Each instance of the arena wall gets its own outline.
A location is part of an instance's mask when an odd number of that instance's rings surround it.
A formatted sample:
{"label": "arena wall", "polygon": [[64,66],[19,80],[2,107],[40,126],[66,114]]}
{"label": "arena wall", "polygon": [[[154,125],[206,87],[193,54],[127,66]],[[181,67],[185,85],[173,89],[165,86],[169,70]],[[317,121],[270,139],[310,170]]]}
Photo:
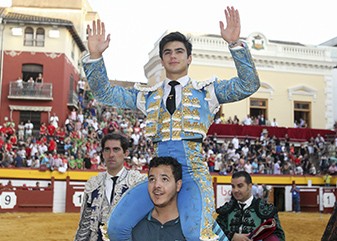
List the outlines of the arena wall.
{"label": "arena wall", "polygon": [[[28,169],[0,169],[0,182],[3,187],[0,191],[0,212],[53,212],[57,213],[68,212],[79,212],[81,206],[85,182],[91,177],[97,175],[98,171],[68,171],[64,173],[48,170],[44,171]],[[270,191],[269,200],[281,211],[292,211],[292,199],[290,191],[293,181],[301,190],[301,210],[309,212],[321,212],[330,213],[333,209],[337,194],[337,177],[332,177],[332,187],[324,187],[323,177],[319,175],[315,176],[266,175],[252,175],[253,183],[260,185],[265,183]],[[218,207],[231,198],[231,186],[230,184],[231,176],[225,176],[216,174],[212,174],[216,205]],[[9,180],[12,184],[12,188],[5,188]],[[39,182],[39,188],[36,188],[36,182]]]}

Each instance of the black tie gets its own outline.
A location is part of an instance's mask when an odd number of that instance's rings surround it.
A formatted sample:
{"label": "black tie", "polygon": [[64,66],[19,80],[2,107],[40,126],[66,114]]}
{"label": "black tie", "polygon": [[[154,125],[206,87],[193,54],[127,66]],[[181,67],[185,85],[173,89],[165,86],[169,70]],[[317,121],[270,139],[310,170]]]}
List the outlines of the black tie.
{"label": "black tie", "polygon": [[175,86],[180,84],[176,81],[171,81],[168,83],[171,87],[171,90],[167,98],[166,103],[166,107],[170,114],[172,115],[174,112],[176,108],[176,104],[175,101],[176,97]]}
{"label": "black tie", "polygon": [[112,191],[111,194],[110,203],[112,203],[114,195],[115,186],[118,178],[118,176],[115,176],[111,178],[113,181]]}
{"label": "black tie", "polygon": [[239,203],[241,210],[243,210],[246,204],[244,203]]}

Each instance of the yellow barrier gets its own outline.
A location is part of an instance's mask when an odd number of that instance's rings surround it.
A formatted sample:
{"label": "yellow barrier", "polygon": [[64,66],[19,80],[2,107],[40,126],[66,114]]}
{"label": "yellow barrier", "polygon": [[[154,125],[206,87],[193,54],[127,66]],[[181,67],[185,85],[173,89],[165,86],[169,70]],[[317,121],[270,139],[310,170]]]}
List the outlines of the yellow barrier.
{"label": "yellow barrier", "polygon": [[[91,177],[97,175],[98,171],[77,171],[71,170],[64,173],[61,173],[57,171],[41,171],[34,169],[20,168],[22,169],[14,168],[0,168],[0,178],[5,179],[39,179],[50,180],[53,176],[57,180],[66,180],[68,175],[72,181],[86,181]],[[291,185],[294,180],[297,185],[307,185],[310,181],[312,185],[324,185],[323,177],[319,175],[315,176],[309,176],[311,175],[303,176],[279,175],[252,175],[253,183],[261,184],[280,185]],[[213,180],[218,183],[222,183],[229,184],[232,176],[225,176],[216,174],[212,174]],[[333,177],[331,181],[332,186],[336,185],[337,177]]]}

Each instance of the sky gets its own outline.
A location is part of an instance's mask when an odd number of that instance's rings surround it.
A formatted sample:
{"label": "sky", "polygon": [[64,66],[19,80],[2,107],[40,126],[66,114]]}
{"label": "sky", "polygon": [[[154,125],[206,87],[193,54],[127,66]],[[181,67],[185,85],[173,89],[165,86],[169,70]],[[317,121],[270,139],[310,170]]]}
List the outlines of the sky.
{"label": "sky", "polygon": [[[225,21],[224,10],[226,6],[233,6],[239,10],[241,19],[241,37],[246,37],[254,32],[260,32],[270,40],[276,40],[296,42],[309,45],[318,45],[333,38],[337,37],[337,0],[303,1],[297,0],[208,0],[167,0],[88,0],[94,10],[99,13],[101,20],[105,22],[106,32],[111,34],[111,40],[109,48],[104,53],[104,58],[110,79],[123,80],[135,82],[146,82],[144,67],[148,60],[148,54],[153,48],[155,43],[163,34],[166,30],[175,31],[210,34],[219,34],[219,20]],[[0,4],[5,2],[10,0],[0,0]]]}

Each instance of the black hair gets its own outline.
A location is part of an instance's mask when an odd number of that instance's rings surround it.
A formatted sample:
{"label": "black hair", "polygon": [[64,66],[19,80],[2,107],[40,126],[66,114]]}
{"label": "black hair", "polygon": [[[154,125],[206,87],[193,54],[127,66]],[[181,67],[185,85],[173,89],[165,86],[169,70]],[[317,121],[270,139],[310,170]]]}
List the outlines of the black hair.
{"label": "black hair", "polygon": [[171,166],[172,172],[174,176],[176,182],[182,179],[182,166],[175,158],[166,156],[162,156],[164,157],[155,157],[151,160],[149,164],[149,168],[148,173],[150,172],[151,168],[161,166],[159,165],[164,165]]}
{"label": "black hair", "polygon": [[167,43],[175,41],[182,42],[184,45],[186,49],[187,53],[187,57],[189,57],[191,55],[192,51],[192,45],[190,41],[186,37],[186,36],[179,32],[171,32],[162,38],[159,44],[159,55],[161,59],[163,59],[162,58],[164,47]]}
{"label": "black hair", "polygon": [[249,173],[245,171],[236,171],[238,172],[234,172],[232,175],[232,179],[241,178],[239,177],[244,177],[245,181],[248,185],[251,184],[252,184],[252,179]]}
{"label": "black hair", "polygon": [[104,136],[101,141],[101,146],[102,150],[104,149],[106,141],[111,140],[119,140],[124,153],[128,150],[129,144],[129,138],[122,134],[118,132],[113,132],[115,133],[111,133]]}

